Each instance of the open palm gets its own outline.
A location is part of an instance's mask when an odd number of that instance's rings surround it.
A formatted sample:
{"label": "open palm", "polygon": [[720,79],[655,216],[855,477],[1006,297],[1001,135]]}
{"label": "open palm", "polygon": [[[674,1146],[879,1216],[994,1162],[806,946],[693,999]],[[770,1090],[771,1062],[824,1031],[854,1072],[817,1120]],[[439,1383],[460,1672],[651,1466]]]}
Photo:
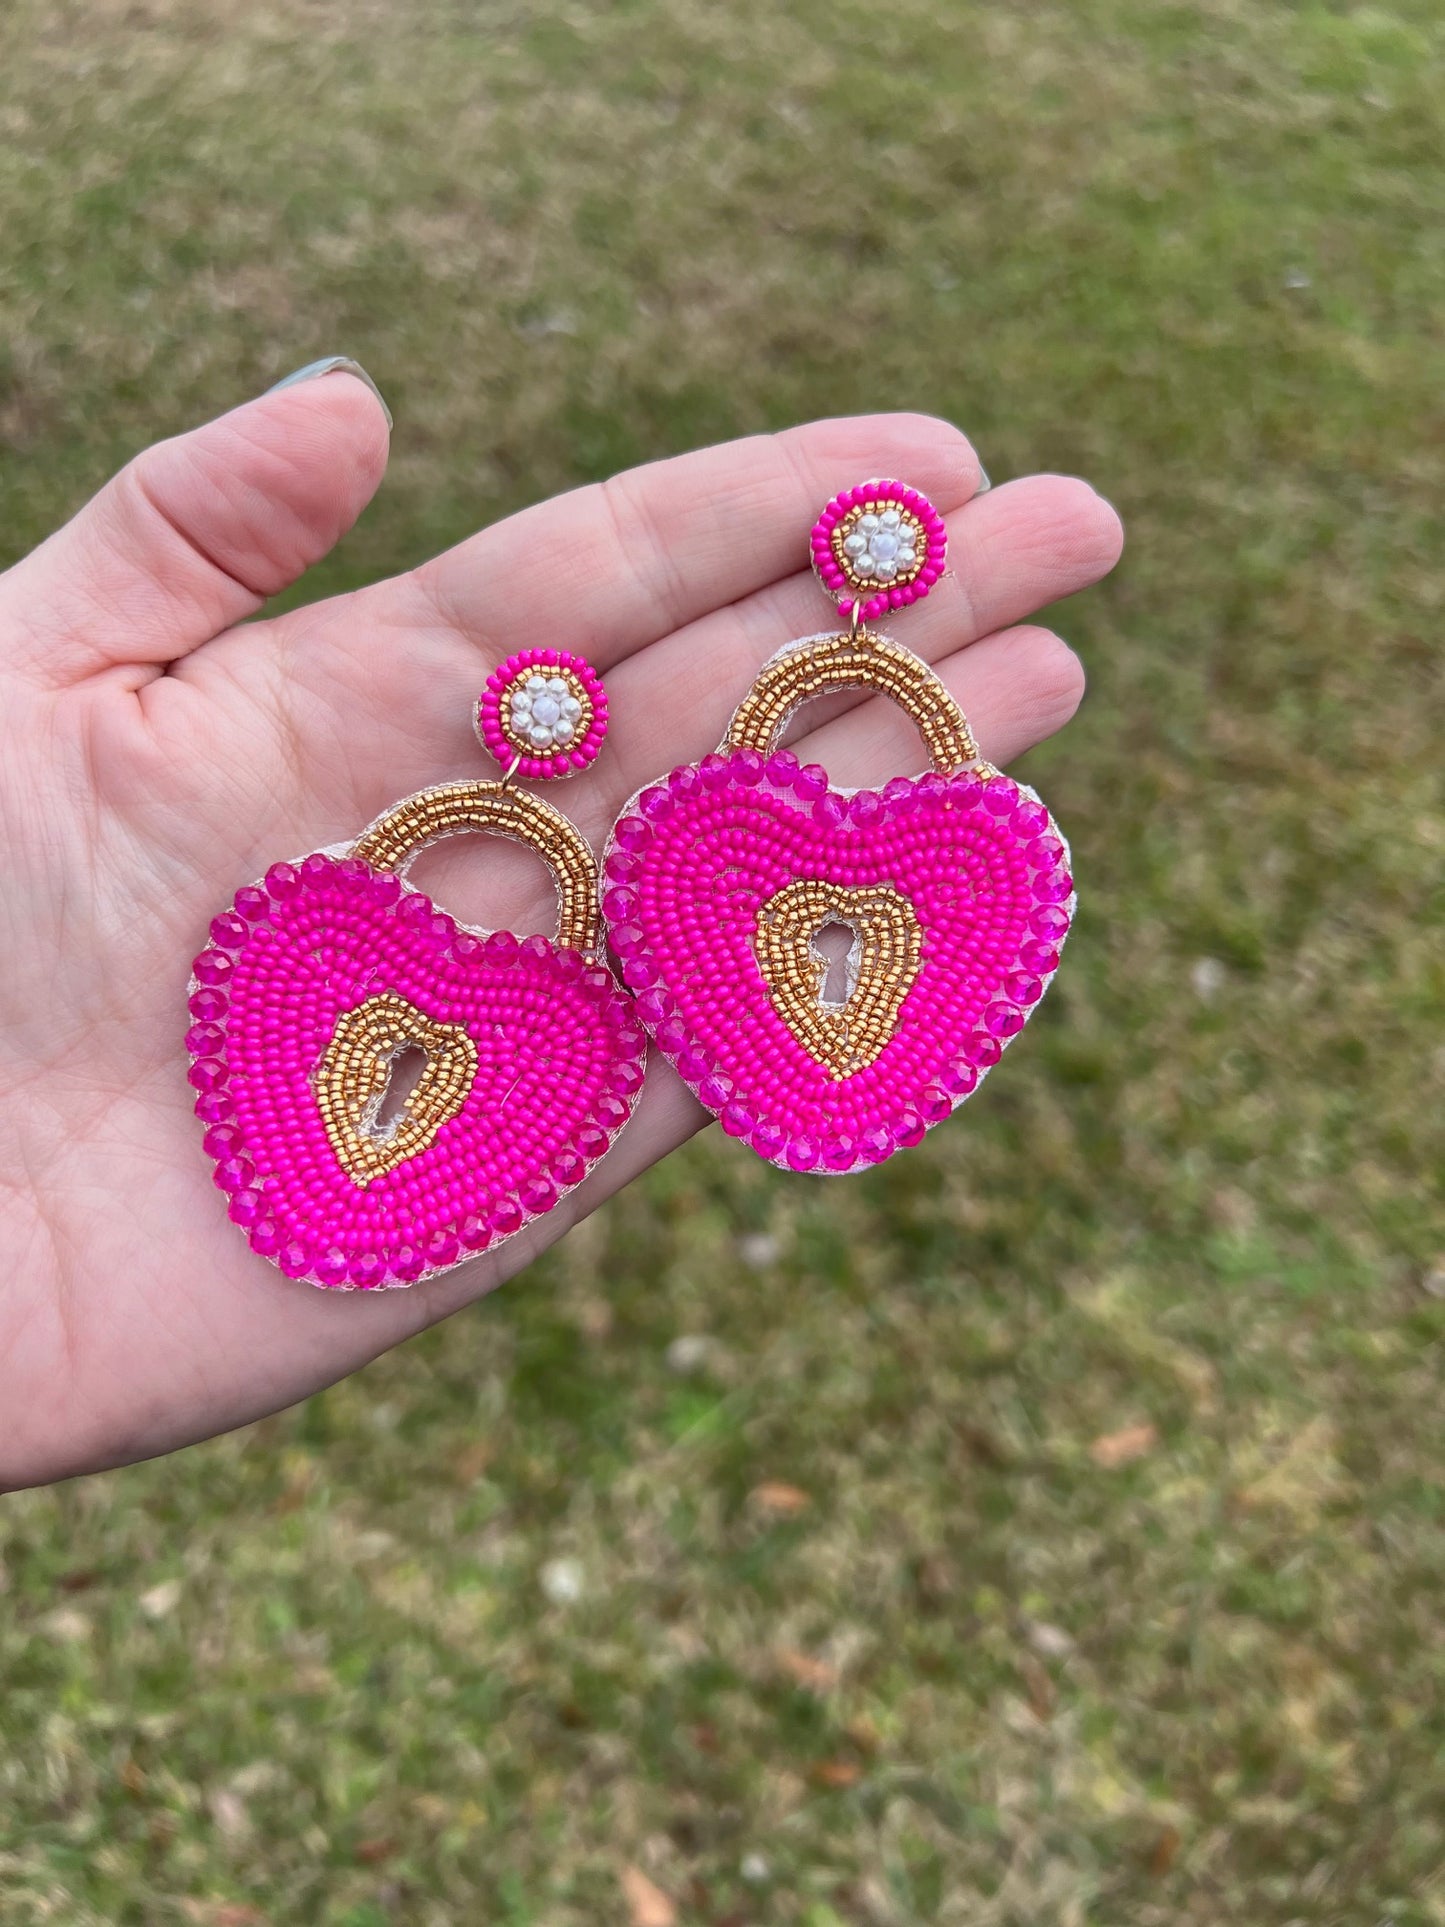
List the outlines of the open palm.
{"label": "open palm", "polygon": [[[0,1485],[20,1485],[157,1453],[286,1406],[490,1289],[694,1129],[702,1116],[670,1070],[654,1061],[642,1102],[611,1156],[557,1209],[499,1250],[409,1292],[334,1295],[288,1280],[250,1252],[207,1177],[182,1050],[186,978],[211,916],[272,861],[350,839],[393,800],[436,781],[485,773],[469,710],[490,666],[519,647],[552,643],[580,650],[607,678],[613,731],[602,759],[557,799],[599,847],[620,804],[647,779],[713,748],[757,667],[787,639],[827,627],[827,605],[799,563],[816,512],[835,490],[873,474],[897,474],[926,492],[949,519],[952,575],[894,630],[941,671],[993,762],[1006,762],[1068,721],[1083,690],[1079,663],[1059,639],[1023,619],[1107,572],[1120,549],[1117,517],[1084,483],[1041,475],[984,494],[970,444],[945,422],[906,415],[828,421],[655,464],[527,510],[401,577],[264,621],[244,621],[332,547],[380,483],[389,427],[369,387],[341,372],[276,391],[189,435],[149,449],[41,548],[0,578],[0,821],[6,850],[0,1040]],[[427,887],[458,914],[493,927],[551,929],[552,886],[536,862],[491,841],[428,856]],[[806,753],[846,786],[918,766],[922,756],[903,716],[876,697],[804,712]]]}

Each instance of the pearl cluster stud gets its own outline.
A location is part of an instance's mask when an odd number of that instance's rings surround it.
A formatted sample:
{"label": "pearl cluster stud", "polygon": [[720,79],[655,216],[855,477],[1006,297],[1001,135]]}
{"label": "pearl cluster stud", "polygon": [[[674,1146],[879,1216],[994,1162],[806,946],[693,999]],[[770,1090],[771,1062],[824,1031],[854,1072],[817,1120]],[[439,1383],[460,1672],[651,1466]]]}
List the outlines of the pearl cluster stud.
{"label": "pearl cluster stud", "polygon": [[607,728],[607,703],[599,677],[583,658],[563,649],[525,650],[505,660],[488,679],[477,707],[476,730],[485,747],[505,768],[532,779],[562,778],[586,767],[599,753]]}
{"label": "pearl cluster stud", "polygon": [[812,563],[824,587],[841,603],[857,603],[862,620],[869,620],[922,598],[942,574],[946,559],[946,532],[943,521],[926,497],[896,480],[874,480],[845,491],[833,499],[811,532]]}

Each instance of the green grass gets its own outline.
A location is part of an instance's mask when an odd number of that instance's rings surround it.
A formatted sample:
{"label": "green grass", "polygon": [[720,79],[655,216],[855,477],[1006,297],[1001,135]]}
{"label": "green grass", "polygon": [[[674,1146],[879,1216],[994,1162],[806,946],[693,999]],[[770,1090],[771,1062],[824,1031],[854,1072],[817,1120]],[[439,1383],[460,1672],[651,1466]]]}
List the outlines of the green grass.
{"label": "green grass", "polygon": [[[926,406],[966,424],[995,480],[1044,465],[1087,472],[1122,508],[1132,548],[1117,578],[1057,617],[1093,676],[1081,722],[1028,766],[1074,838],[1086,909],[1050,1009],[980,1103],[888,1171],[824,1192],[701,1139],[511,1288],[302,1409],[171,1460],[0,1506],[0,1920],[27,1922],[569,1927],[630,1920],[621,1872],[637,1866],[703,1927],[1263,1927],[1445,1923],[1445,1504],[1440,1477],[1445,804],[1440,783],[1442,27],[1437,7],[1130,0],[573,6],[8,0],[0,38],[0,548],[20,554],[131,450],[332,351],[365,361],[398,414],[393,474],[360,535],[317,573],[327,590],[412,562],[528,498],[696,442],[859,405]],[[1110,1470],[1090,1443],[1140,1425],[1147,1450]],[[686,1373],[668,1349],[684,1333],[711,1341]],[[755,1494],[771,1481],[807,1496],[771,1511]]]}

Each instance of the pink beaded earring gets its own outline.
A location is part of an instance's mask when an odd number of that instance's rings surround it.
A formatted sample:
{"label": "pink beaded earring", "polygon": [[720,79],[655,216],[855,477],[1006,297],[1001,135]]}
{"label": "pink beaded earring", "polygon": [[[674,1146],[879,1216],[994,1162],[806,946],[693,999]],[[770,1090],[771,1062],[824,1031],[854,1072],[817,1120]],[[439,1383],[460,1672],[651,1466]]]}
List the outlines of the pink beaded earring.
{"label": "pink beaded earring", "polygon": [[[603,909],[614,951],[650,1034],[703,1104],[767,1162],[792,1170],[842,1174],[870,1166],[915,1143],[971,1094],[1036,1007],[1055,970],[1076,903],[1067,847],[1039,797],[982,761],[962,712],[931,668],[867,624],[928,594],[945,567],[945,524],[925,497],[895,481],[873,480],[836,496],[811,532],[814,572],[848,618],[848,629],[790,643],[762,669],[715,753],[643,790],[624,807],[605,852]],[[831,788],[826,771],[776,747],[789,716],[811,696],[857,686],[886,692],[917,722],[934,765],[928,773],[853,792]]]}
{"label": "pink beaded earring", "polygon": [[[546,800],[512,787],[515,777],[568,777],[595,759],[606,730],[606,698],[592,668],[570,652],[544,648],[513,656],[489,677],[474,718],[478,736],[506,770],[501,782],[462,781],[423,791],[397,804],[352,843],[275,865],[215,920],[189,986],[191,1076],[216,1183],[253,1249],[291,1276],[342,1290],[412,1285],[495,1246],[556,1205],[605,1152],[629,1117],[644,1076],[646,1034],[604,960],[595,855],[581,833]],[[501,834],[534,848],[551,868],[560,902],[556,940],[462,927],[405,879],[408,862],[427,844],[465,830]],[[393,1070],[406,1055],[421,1067],[411,1092],[387,1113]]]}

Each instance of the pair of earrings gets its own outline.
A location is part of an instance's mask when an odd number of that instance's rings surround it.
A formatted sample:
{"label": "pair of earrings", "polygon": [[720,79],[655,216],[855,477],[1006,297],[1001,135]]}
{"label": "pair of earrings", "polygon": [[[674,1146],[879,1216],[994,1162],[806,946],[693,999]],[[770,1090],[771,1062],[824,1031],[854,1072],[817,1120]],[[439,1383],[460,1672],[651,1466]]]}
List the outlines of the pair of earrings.
{"label": "pair of earrings", "polygon": [[[971,1093],[1029,1017],[1056,969],[1075,904],[1067,847],[1037,795],[983,763],[961,710],[928,665],[868,625],[926,595],[945,569],[945,524],[922,494],[895,481],[873,480],[834,497],[811,533],[812,566],[848,627],[790,643],[759,672],[717,751],[639,791],[618,816],[600,865],[585,837],[549,802],[513,784],[573,775],[596,759],[607,727],[607,699],[591,666],[565,649],[526,650],[494,670],[477,705],[475,729],[505,775],[429,788],[396,804],[353,843],[275,865],[214,920],[189,988],[189,1074],[216,1182],[252,1248],[291,1276],[346,1290],[411,1285],[498,1244],[559,1203],[610,1148],[643,1087],[648,1036],[729,1134],[785,1170],[846,1174],[917,1142]],[[463,830],[504,835],[537,850],[557,883],[555,939],[463,927],[406,880],[419,850]],[[874,789],[843,791],[777,743],[794,711],[814,695],[862,687],[885,692],[918,724],[933,767]],[[422,1067],[405,1101],[385,1114],[396,1062],[409,1053]]]}

